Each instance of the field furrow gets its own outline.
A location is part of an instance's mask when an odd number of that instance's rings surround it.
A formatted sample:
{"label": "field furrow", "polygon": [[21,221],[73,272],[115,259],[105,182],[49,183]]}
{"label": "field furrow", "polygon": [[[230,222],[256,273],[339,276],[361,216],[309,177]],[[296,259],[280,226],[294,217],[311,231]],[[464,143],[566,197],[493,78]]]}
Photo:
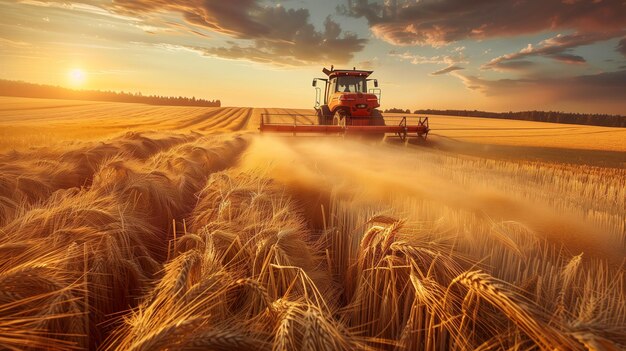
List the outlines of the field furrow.
{"label": "field furrow", "polygon": [[205,128],[204,130],[209,130],[213,132],[219,132],[234,131],[238,130],[238,126],[245,122],[249,115],[250,109],[238,108],[233,110],[231,114],[223,116],[223,118],[219,122]]}
{"label": "field furrow", "polygon": [[240,131],[248,128],[248,126],[252,117],[254,113],[254,109],[250,108],[246,109],[245,110],[245,115],[244,117],[239,119],[235,125],[229,130],[231,131]]}

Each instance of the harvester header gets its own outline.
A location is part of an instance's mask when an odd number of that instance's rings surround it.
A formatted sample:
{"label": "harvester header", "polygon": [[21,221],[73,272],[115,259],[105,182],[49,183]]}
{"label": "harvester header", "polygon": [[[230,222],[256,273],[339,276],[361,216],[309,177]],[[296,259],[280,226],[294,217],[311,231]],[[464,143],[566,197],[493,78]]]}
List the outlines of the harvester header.
{"label": "harvester header", "polygon": [[379,110],[382,90],[378,88],[378,80],[368,78],[374,71],[351,69],[335,69],[331,65],[331,69],[323,68],[322,71],[328,78],[314,78],[312,84],[315,89],[315,115],[297,114],[262,114],[260,132],[294,133],[294,135],[304,133],[339,134],[352,134],[367,135],[383,139],[385,135],[396,136],[404,140],[411,136],[426,139],[429,131],[428,117],[402,116],[383,117]]}

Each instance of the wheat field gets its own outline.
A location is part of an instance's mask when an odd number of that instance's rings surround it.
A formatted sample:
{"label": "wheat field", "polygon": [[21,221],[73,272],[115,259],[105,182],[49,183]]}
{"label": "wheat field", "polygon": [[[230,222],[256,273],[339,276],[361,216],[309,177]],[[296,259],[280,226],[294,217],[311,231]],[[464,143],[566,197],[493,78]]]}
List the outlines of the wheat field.
{"label": "wheat field", "polygon": [[621,350],[626,348],[626,134],[622,129],[438,116],[430,119],[433,135],[427,143],[376,142],[330,137],[260,135],[257,129],[262,113],[311,113],[306,110],[232,108],[159,107],[136,104],[78,102],[0,97],[0,349],[17,350],[499,350]]}

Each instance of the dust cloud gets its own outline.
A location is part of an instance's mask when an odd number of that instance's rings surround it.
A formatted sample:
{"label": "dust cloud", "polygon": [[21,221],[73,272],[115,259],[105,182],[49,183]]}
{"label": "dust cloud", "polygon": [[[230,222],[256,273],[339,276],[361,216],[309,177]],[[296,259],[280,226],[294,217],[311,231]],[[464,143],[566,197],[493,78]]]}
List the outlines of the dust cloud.
{"label": "dust cloud", "polygon": [[[387,204],[393,212],[419,216],[407,208],[392,208],[395,199],[416,199],[427,203],[434,208],[445,208],[449,211],[471,212],[478,222],[489,223],[511,221],[520,223],[548,241],[564,247],[572,254],[584,252],[586,256],[605,258],[615,264],[620,264],[624,255],[622,244],[592,223],[585,222],[576,213],[558,210],[546,202],[546,198],[533,183],[510,179],[509,174],[518,170],[519,164],[504,166],[498,171],[483,169],[480,159],[464,156],[452,155],[422,147],[404,147],[392,144],[368,142],[337,137],[317,138],[278,137],[265,135],[256,137],[241,161],[240,166],[243,170],[257,172],[285,184],[289,191],[309,196],[313,193],[327,195],[332,193],[336,197],[354,202],[355,209],[364,204],[373,202]],[[550,187],[551,179],[546,177],[544,186]]]}

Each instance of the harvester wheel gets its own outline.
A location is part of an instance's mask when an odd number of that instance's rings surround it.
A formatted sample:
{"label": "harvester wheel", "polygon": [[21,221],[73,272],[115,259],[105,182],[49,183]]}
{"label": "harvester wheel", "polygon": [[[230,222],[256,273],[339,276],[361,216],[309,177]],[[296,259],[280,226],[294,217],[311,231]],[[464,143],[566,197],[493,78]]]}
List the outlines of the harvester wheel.
{"label": "harvester wheel", "polygon": [[379,110],[373,110],[372,113],[372,121],[371,125],[378,126],[386,126],[385,121],[382,114]]}
{"label": "harvester wheel", "polygon": [[334,113],[333,120],[333,125],[344,126],[345,128],[347,118],[347,114],[343,109],[339,109]]}
{"label": "harvester wheel", "polygon": [[332,124],[332,116],[328,110],[327,106],[322,106],[318,109],[316,109],[316,113],[318,120],[318,125],[328,125]]}
{"label": "harvester wheel", "polygon": [[[373,110],[371,116],[370,125],[375,126],[385,126],[386,124],[381,112],[378,110]],[[372,134],[371,137],[373,139],[380,140],[384,140],[385,134],[383,133],[379,133],[381,134]]]}

